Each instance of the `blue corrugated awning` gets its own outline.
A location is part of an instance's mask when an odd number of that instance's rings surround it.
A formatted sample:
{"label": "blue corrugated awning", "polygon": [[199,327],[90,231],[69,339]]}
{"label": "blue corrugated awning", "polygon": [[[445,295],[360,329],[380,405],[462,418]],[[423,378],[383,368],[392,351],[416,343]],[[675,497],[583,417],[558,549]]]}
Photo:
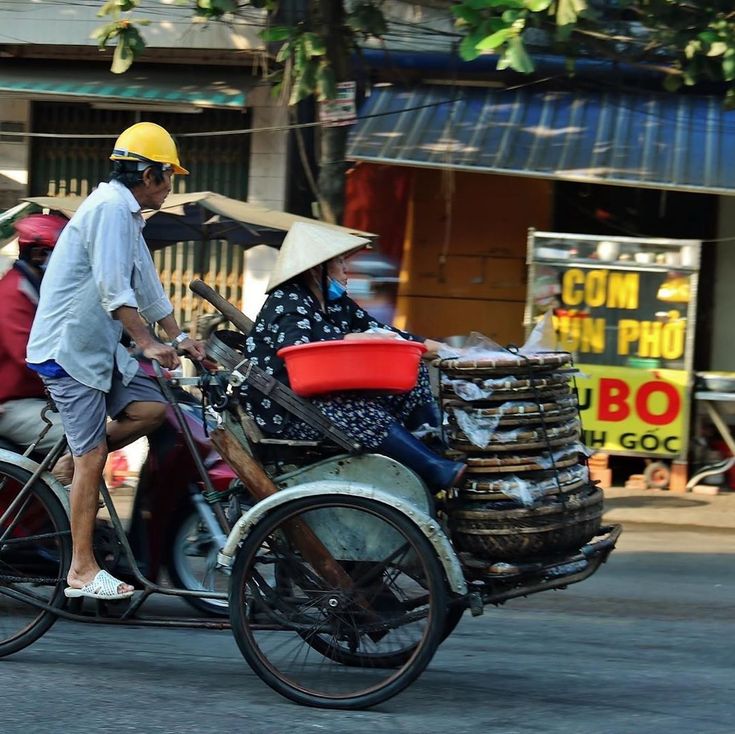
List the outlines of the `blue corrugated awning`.
{"label": "blue corrugated awning", "polygon": [[173,105],[212,108],[245,108],[248,79],[239,69],[202,70],[189,68],[156,67],[139,65],[122,74],[114,74],[107,68],[95,64],[53,66],[32,61],[20,63],[11,62],[0,65],[0,93],[17,95],[28,99],[98,101],[137,104]]}
{"label": "blue corrugated awning", "polygon": [[426,86],[411,91],[389,86],[376,88],[360,110],[360,119],[350,134],[348,153],[349,159],[394,164],[667,189],[730,194],[735,193],[735,112],[724,110],[721,98],[672,94],[571,91],[541,91],[531,88],[516,90]]}

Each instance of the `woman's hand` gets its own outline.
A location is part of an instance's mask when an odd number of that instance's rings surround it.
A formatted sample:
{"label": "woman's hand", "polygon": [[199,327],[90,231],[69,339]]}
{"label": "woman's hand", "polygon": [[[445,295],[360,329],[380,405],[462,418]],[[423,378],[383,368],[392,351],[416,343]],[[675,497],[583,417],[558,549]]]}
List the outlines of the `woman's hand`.
{"label": "woman's hand", "polygon": [[437,341],[430,339],[426,339],[423,343],[427,350],[422,356],[425,359],[433,359],[437,357],[440,350],[449,348],[447,344]]}

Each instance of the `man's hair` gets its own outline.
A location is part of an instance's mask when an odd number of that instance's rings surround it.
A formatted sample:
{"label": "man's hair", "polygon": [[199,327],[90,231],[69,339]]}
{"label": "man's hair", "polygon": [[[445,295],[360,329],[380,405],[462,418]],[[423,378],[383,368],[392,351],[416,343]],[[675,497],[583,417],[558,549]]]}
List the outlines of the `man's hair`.
{"label": "man's hair", "polygon": [[146,169],[152,169],[152,174],[154,182],[158,185],[164,181],[163,164],[153,162],[144,164],[138,161],[120,160],[113,160],[113,168],[109,176],[109,181],[117,181],[131,190],[143,182],[143,174]]}

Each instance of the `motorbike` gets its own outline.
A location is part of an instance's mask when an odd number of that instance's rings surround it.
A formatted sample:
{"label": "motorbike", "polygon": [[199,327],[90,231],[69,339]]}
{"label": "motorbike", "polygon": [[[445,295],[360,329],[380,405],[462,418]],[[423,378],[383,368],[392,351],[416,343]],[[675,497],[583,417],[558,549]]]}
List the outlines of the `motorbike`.
{"label": "motorbike", "polygon": [[[216,420],[203,409],[201,402],[184,389],[185,383],[196,384],[199,378],[174,377],[164,372],[165,388],[175,394],[175,405],[168,401],[164,423],[147,437],[148,451],[140,470],[126,534],[139,568],[148,579],[156,583],[165,575],[174,587],[197,591],[206,590],[226,593],[228,584],[228,576],[217,568],[217,552],[225,542],[231,526],[251,504],[241,481],[213,448],[208,433]],[[112,573],[133,584],[135,578],[126,560],[122,545],[111,523],[106,518],[97,518],[94,542],[98,563]],[[185,596],[185,600],[197,610],[211,616],[224,617],[227,613],[227,599]],[[33,447],[26,450],[0,438],[0,448],[28,455]],[[157,379],[151,365],[140,358],[141,369],[153,379]],[[215,402],[220,399],[217,384],[206,387],[210,398]]]}

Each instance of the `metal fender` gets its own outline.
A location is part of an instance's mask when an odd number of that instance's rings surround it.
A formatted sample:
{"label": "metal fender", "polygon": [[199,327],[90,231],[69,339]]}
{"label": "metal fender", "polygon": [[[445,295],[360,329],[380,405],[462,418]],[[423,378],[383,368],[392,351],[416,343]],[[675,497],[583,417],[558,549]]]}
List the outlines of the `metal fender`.
{"label": "metal fender", "polygon": [[450,541],[437,521],[407,502],[367,484],[354,482],[321,480],[302,484],[294,488],[285,489],[259,502],[242,516],[232,529],[224,546],[218,555],[218,564],[227,567],[232,566],[237,549],[253,527],[271,511],[292,501],[307,497],[314,497],[326,495],[344,495],[364,497],[399,510],[419,529],[432,545],[440,562],[444,568],[451,592],[462,595],[467,593],[467,586],[461,566]]}
{"label": "metal fender", "polygon": [[[39,464],[33,460],[16,453],[4,449],[0,449],[0,463],[6,463],[14,465],[24,469],[32,474],[38,469]],[[70,508],[68,493],[62,484],[49,472],[45,472],[40,475],[40,479],[53,491],[69,516]]]}

